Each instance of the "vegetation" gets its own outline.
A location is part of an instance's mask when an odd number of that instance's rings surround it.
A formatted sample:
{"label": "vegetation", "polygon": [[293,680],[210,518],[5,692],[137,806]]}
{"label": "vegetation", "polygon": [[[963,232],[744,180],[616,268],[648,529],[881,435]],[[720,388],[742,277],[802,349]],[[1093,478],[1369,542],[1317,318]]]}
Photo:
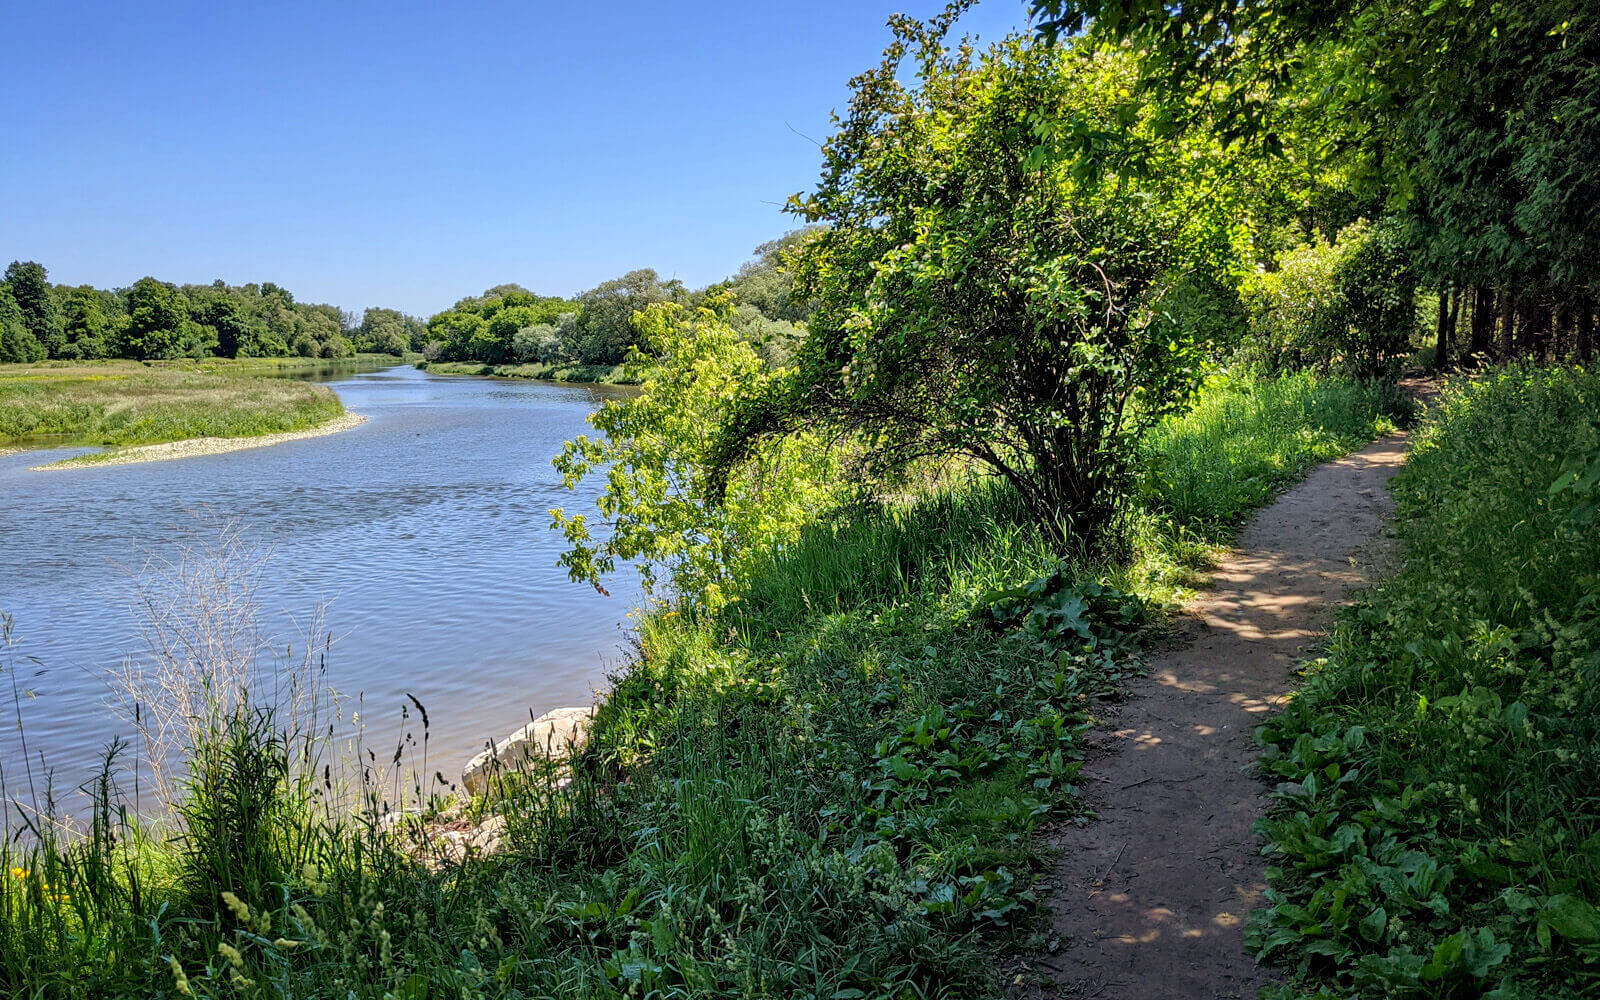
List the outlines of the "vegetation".
{"label": "vegetation", "polygon": [[[641,622],[639,654],[620,676],[564,789],[538,775],[473,808],[499,810],[510,822],[503,852],[430,871],[306,782],[308,749],[318,745],[307,708],[260,700],[207,706],[234,688],[214,683],[196,700],[147,698],[188,706],[179,751],[194,761],[167,826],[141,829],[108,798],[90,837],[11,848],[14,873],[0,888],[0,985],[38,997],[565,996],[976,996],[996,989],[987,949],[1031,934],[1041,847],[1030,836],[1047,817],[1076,817],[1082,732],[1132,664],[1133,634],[1172,587],[1159,546],[1135,570],[1109,561],[1065,563],[1004,483],[978,478],[909,501],[858,502],[745,559],[721,601],[660,604]],[[1287,385],[1217,382],[1190,415],[1165,423],[1151,456],[1164,468],[1244,463],[1261,473],[1255,499],[1329,453],[1386,427],[1375,389],[1302,377]],[[1249,509],[1238,482],[1205,476],[1147,481],[1152,524],[1217,539]],[[671,371],[656,374],[662,393],[691,391],[674,380],[715,354],[749,362],[752,351],[716,317],[657,307],[643,331]],[[169,650],[224,650],[229,629],[196,628]],[[247,602],[176,589],[174,607],[236,609]],[[641,427],[667,418],[656,406],[602,416]],[[235,677],[200,659],[161,677]],[[185,564],[207,582],[228,575],[200,559]],[[361,802],[402,794],[374,780]],[[295,691],[294,671],[259,688]],[[320,784],[326,756],[308,767]]]}
{"label": "vegetation", "polygon": [[[1591,221],[1600,203],[1596,94],[1591,79],[1600,26],[1585,3],[1526,0],[1352,3],[1212,2],[1168,4],[1147,0],[1034,0],[1042,32],[1051,39],[1086,31],[1092,41],[1126,45],[1139,54],[1143,83],[1176,110],[1171,127],[1214,128],[1285,164],[1287,207],[1297,210],[1303,242],[1329,241],[1355,218],[1384,216],[1405,235],[1410,265],[1438,298],[1436,360],[1442,365],[1461,352],[1479,356],[1591,359],[1599,246]],[[1184,98],[1202,91],[1212,100],[1198,109]]]}
{"label": "vegetation", "polygon": [[430,361],[422,360],[416,363],[418,368],[440,375],[463,375],[526,379],[559,382],[625,384],[627,378],[622,365],[545,364],[540,363],[496,365],[467,362]]}
{"label": "vegetation", "polygon": [[667,568],[671,592],[693,595],[715,609],[760,556],[793,540],[819,507],[836,498],[837,461],[815,439],[782,441],[742,464],[736,479],[716,481],[709,460],[717,443],[717,428],[735,405],[766,390],[776,376],[730,324],[731,299],[723,293],[689,317],[675,304],[657,304],[634,318],[641,340],[622,369],[623,378],[642,383],[643,392],[633,398],[609,401],[589,422],[602,436],[572,440],[554,463],[568,486],[604,469],[608,486],[598,505],[609,529],[597,542],[584,515],[553,511],[554,524],[574,547],[561,558],[574,579],[597,585],[623,561],[636,567],[647,587],[655,587],[659,568]]}
{"label": "vegetation", "polygon": [[[800,287],[819,304],[793,369],[742,408],[716,459],[721,469],[737,463],[762,439],[804,433],[857,435],[869,474],[959,455],[987,466],[1010,482],[1036,520],[1078,543],[1099,544],[1133,481],[1137,442],[1146,429],[1180,406],[1201,372],[1195,325],[1175,322],[1168,301],[1195,272],[1233,257],[1231,196],[1217,196],[1214,171],[1203,165],[1175,184],[1175,173],[1133,169],[1114,161],[1080,170],[1083,136],[1116,148],[1142,141],[1157,111],[1129,89],[1132,67],[1121,55],[1084,48],[1059,50],[1011,38],[981,53],[945,46],[953,12],[926,25],[903,17],[892,22],[897,36],[880,67],[857,78],[849,116],[824,148],[825,174],[815,193],[795,199],[793,210],[822,227],[798,256]],[[1221,160],[1222,151],[1201,143],[1173,145],[1171,157],[1194,164]],[[907,60],[915,60],[915,87],[901,83]],[[1201,184],[1213,187],[1209,200],[1196,196]]]}
{"label": "vegetation", "polygon": [[1589,373],[1515,368],[1450,390],[1424,428],[1396,485],[1404,559],[1392,577],[1344,617],[1289,709],[1264,730],[1266,770],[1278,780],[1275,811],[1266,824],[1274,888],[1251,939],[1263,956],[1287,960],[1318,995],[1387,998],[1461,996],[1536,997],[1592,995],[1600,986],[1600,865],[1600,812],[1593,797],[1597,747],[1595,697],[1600,639],[1600,533],[1594,530],[1600,459],[1600,379]]}
{"label": "vegetation", "polygon": [[[426,356],[433,372],[553,379],[559,381],[604,381],[603,373],[617,370],[640,340],[632,317],[656,304],[672,303],[694,310],[714,296],[730,296],[734,304],[725,320],[771,365],[785,365],[804,334],[802,326],[814,308],[794,291],[794,279],[785,259],[810,236],[803,228],[758,248],[756,257],[731,278],[694,293],[677,280],[662,280],[654,269],[637,269],[569,299],[539,296],[516,284],[501,285],[459,302],[428,320]],[[445,370],[435,362],[453,363],[456,367]],[[481,366],[476,372],[467,366],[474,361]]]}
{"label": "vegetation", "polygon": [[133,362],[103,362],[95,364],[0,366],[0,447],[95,445],[117,447],[168,442],[203,436],[248,437],[305,429],[327,422],[345,412],[336,395],[324,386],[284,379],[265,379],[208,374],[172,369],[155,369]]}
{"label": "vegetation", "polygon": [[[651,600],[586,750],[468,806],[505,817],[508,848],[491,858],[419,866],[378,818],[385,804],[426,797],[426,768],[385,792],[367,749],[354,820],[322,755],[326,728],[241,684],[211,687],[178,748],[188,767],[164,826],[142,827],[118,808],[109,760],[90,836],[66,841],[38,822],[0,890],[0,984],[38,996],[686,996],[957,997],[993,991],[990,951],[1034,931],[1035,830],[1046,818],[1075,819],[1082,732],[1132,669],[1140,631],[1204,569],[1206,555],[1286,480],[1403,420],[1396,376],[1430,342],[1435,365],[1510,363],[1453,387],[1425,426],[1399,490],[1405,553],[1395,576],[1344,618],[1300,696],[1261,732],[1277,804],[1265,825],[1273,890],[1250,935],[1258,954],[1295,970],[1283,996],[1428,997],[1587,995],[1600,987],[1600,821],[1594,807],[1600,384],[1587,369],[1520,365],[1591,359],[1597,252],[1594,59],[1600,23],[1577,2],[1326,4],[1035,0],[1041,34],[979,47],[950,36],[967,0],[926,24],[897,16],[882,64],[856,78],[815,189],[790,203],[806,227],[769,246],[731,280],[697,292],[641,269],[568,299],[503,284],[420,323],[369,310],[360,345],[423,352],[433,371],[610,372],[645,389],[607,405],[555,461],[567,482],[606,477],[599,513],[552,511],[572,577],[597,587],[624,565],[642,572]],[[0,288],[0,352],[22,361],[116,349],[142,356],[343,352],[353,324],[271,286],[188,290],[145,279],[123,294],[52,288],[38,265],[16,263]],[[141,434],[185,424],[175,403],[154,420],[95,405],[91,379],[28,371],[8,386],[20,434]],[[227,378],[167,371],[168,389],[226,392]]]}
{"label": "vegetation", "polygon": [[109,291],[83,286],[50,285],[46,269],[36,262],[12,262],[0,284],[0,363],[34,363],[48,359],[63,360],[292,357],[339,359],[358,353],[380,353],[397,357],[422,348],[422,322],[388,309],[368,309],[360,321],[333,306],[297,303],[289,291],[273,283],[230,286],[218,281],[210,285],[178,286],[145,276],[128,288]]}

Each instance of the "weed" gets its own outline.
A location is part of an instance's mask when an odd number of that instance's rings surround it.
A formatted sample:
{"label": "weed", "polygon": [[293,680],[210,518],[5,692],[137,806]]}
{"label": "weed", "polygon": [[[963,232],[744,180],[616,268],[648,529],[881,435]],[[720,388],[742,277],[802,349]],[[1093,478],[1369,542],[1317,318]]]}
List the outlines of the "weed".
{"label": "weed", "polygon": [[1306,988],[1339,997],[1574,997],[1600,994],[1600,729],[1600,534],[1592,529],[1588,470],[1600,457],[1600,378],[1582,371],[1514,368],[1454,387],[1429,417],[1396,484],[1404,558],[1393,577],[1345,615],[1287,711],[1263,729],[1265,771],[1277,780],[1276,807],[1262,826],[1271,859],[1269,906],[1258,914],[1249,940],[1261,956],[1290,964]]}

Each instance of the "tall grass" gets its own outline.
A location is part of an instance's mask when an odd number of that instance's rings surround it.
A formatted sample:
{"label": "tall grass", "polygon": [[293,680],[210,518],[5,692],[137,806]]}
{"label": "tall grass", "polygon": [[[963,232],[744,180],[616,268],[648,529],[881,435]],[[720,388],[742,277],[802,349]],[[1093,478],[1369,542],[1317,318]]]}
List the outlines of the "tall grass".
{"label": "tall grass", "polygon": [[1343,454],[1395,428],[1395,415],[1406,412],[1406,404],[1382,384],[1319,378],[1303,373],[1274,378],[1229,373],[1212,379],[1187,413],[1158,427],[1146,442],[1142,493],[1145,507],[1211,539],[1223,539],[1239,520],[1309,468]]}
{"label": "tall grass", "polygon": [[[403,998],[442,997],[975,997],[998,992],[993,953],[1041,933],[1034,882],[1043,860],[1034,834],[1047,818],[1076,819],[1083,734],[1134,664],[1127,632],[1142,602],[1119,592],[1148,586],[1132,563],[1066,565],[1001,486],[982,481],[908,502],[851,507],[822,519],[743,579],[739,599],[713,614],[689,602],[652,608],[639,622],[637,654],[614,680],[584,752],[470,807],[506,817],[507,850],[438,867],[414,863],[376,824],[342,819],[301,783],[283,720],[240,698],[196,739],[175,827],[158,842],[128,819],[113,851],[95,847],[104,909],[71,917],[69,934],[51,943],[31,928],[59,913],[42,889],[12,892],[0,908],[0,987],[45,998],[142,996]],[[1271,450],[1278,479],[1294,474],[1326,440],[1285,450],[1282,425],[1316,412],[1285,392],[1268,408],[1203,406],[1164,435],[1205,458],[1205,442],[1226,442],[1239,462]],[[1016,626],[1014,593],[996,606],[994,594],[1033,579],[1048,616],[1083,603],[1097,624],[1080,632]],[[1152,533],[1189,525],[1216,538],[1249,507],[1245,500],[1181,514],[1161,508],[1143,521]],[[1351,393],[1350,445],[1382,424],[1368,397]],[[20,866],[44,872],[87,842],[49,841]],[[1264,435],[1253,449],[1205,425],[1226,413],[1237,436]]]}
{"label": "tall grass", "polygon": [[248,437],[306,429],[324,423],[344,413],[338,397],[325,386],[280,379],[261,379],[148,368],[132,362],[68,366],[0,366],[0,447],[95,445],[114,447],[177,441],[198,437]]}
{"label": "tall grass", "polygon": [[1393,577],[1342,618],[1327,651],[1288,710],[1264,730],[1267,771],[1279,779],[1277,806],[1263,828],[1273,863],[1270,907],[1258,916],[1252,942],[1265,956],[1290,964],[1308,995],[1369,998],[1600,996],[1600,530],[1596,530],[1594,477],[1600,476],[1600,376],[1577,370],[1511,369],[1455,386],[1431,413],[1396,484],[1404,559]]}

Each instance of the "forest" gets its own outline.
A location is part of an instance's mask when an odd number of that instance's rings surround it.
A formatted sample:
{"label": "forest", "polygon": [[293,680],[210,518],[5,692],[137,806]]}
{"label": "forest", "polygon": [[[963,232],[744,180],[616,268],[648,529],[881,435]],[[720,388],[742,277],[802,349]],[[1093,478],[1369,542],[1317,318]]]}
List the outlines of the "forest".
{"label": "forest", "polygon": [[[208,691],[173,739],[188,773],[156,821],[129,815],[112,780],[122,748],[109,749],[87,836],[70,838],[39,822],[11,849],[0,895],[0,985],[24,996],[471,998],[1131,996],[1112,981],[1064,980],[1058,969],[1090,945],[1162,948],[1187,936],[1160,924],[1144,939],[1085,941],[1062,934],[1061,855],[1123,801],[1162,802],[1200,837],[1211,810],[1148,777],[1108,789],[1093,776],[1139,684],[1251,520],[1319,469],[1370,470],[1372,441],[1406,456],[1392,482],[1393,553],[1292,663],[1292,693],[1252,704],[1243,797],[1263,800],[1236,878],[1261,890],[1193,931],[1192,942],[1247,954],[1250,980],[1213,981],[1204,993],[1288,1000],[1527,1000],[1600,996],[1600,377],[1593,368],[1600,259],[1600,11],[1586,1],[1033,0],[1031,30],[981,44],[962,34],[963,0],[929,19],[894,16],[881,62],[852,77],[813,185],[786,204],[794,227],[728,280],[699,291],[641,269],[567,299],[500,284],[423,322],[372,309],[359,325],[270,286],[178,288],[146,279],[124,293],[50,287],[39,265],[12,264],[0,300],[9,351],[122,355],[420,349],[429,363],[614,365],[641,389],[609,400],[553,462],[567,486],[603,481],[597,508],[551,510],[571,579],[602,594],[626,573],[645,585],[628,658],[608,681],[583,742],[530,755],[470,795],[426,757],[428,712],[413,698],[420,734],[366,753],[342,778],[321,702]],[[1186,840],[1170,855],[1199,878],[1225,866]],[[1257,629],[1211,627],[1203,642],[1294,631],[1288,614]],[[1288,529],[1300,538],[1336,530],[1354,508]],[[1207,726],[1181,717],[1140,752]],[[312,691],[315,667],[267,686]],[[1108,843],[1099,886],[1124,857]]]}
{"label": "forest", "polygon": [[782,272],[782,253],[803,234],[799,232],[756,248],[755,257],[731,278],[696,292],[645,267],[568,298],[536,295],[519,284],[501,284],[461,300],[425,321],[382,307],[366,308],[359,318],[332,305],[297,303],[290,291],[274,283],[178,285],[146,277],[127,288],[110,290],[50,284],[46,267],[33,261],[12,261],[0,282],[0,363],[119,358],[143,360],[263,357],[345,358],[354,354],[421,355],[428,361],[477,362],[489,366],[515,364],[617,366],[639,339],[630,318],[651,304],[671,301],[694,308],[711,292],[729,290],[740,302],[729,320],[774,364],[786,361],[799,339],[810,306],[790,297],[792,284]]}
{"label": "forest", "polygon": [[272,282],[231,286],[219,280],[209,285],[176,285],[145,276],[127,288],[110,290],[50,284],[46,267],[31,261],[12,261],[0,283],[0,362],[25,363],[60,360],[286,357],[338,359],[357,353],[405,354],[422,334],[421,322],[391,309],[368,308],[359,320],[334,306],[296,302],[292,292]]}

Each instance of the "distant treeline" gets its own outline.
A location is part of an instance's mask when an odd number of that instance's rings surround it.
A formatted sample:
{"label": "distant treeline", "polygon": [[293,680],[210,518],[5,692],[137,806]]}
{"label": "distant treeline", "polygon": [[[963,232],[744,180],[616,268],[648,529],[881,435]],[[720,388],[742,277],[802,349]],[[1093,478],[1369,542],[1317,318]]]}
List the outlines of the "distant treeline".
{"label": "distant treeline", "polygon": [[784,255],[805,238],[805,229],[757,248],[756,257],[731,278],[695,292],[676,279],[664,280],[652,269],[638,269],[568,299],[538,295],[517,284],[500,285],[463,300],[428,320],[424,353],[430,360],[473,361],[488,364],[523,363],[609,365],[620,363],[637,340],[632,315],[656,303],[673,302],[691,308],[700,304],[711,291],[730,291],[737,305],[731,323],[741,336],[753,343],[769,364],[783,365],[803,335],[802,325],[810,316],[813,306],[795,297],[792,277],[784,266]]}
{"label": "distant treeline", "polygon": [[499,365],[513,362],[618,364],[637,340],[632,314],[656,302],[675,302],[694,308],[713,290],[729,290],[738,303],[732,323],[772,364],[784,364],[801,336],[811,307],[793,298],[793,282],[783,266],[783,255],[804,236],[804,229],[758,248],[756,258],[727,280],[696,292],[647,268],[633,271],[569,298],[537,295],[519,284],[498,285],[424,321],[388,308],[368,308],[360,317],[331,305],[296,302],[290,291],[274,283],[178,285],[146,277],[121,290],[50,284],[47,268],[33,261],[12,261],[0,283],[0,362],[34,362],[50,359],[79,360],[289,356],[339,358],[358,353],[424,353],[430,360],[473,361]]}
{"label": "distant treeline", "polygon": [[363,351],[401,355],[423,341],[426,328],[421,320],[391,309],[370,308],[359,318],[332,305],[299,303],[287,289],[271,282],[233,286],[219,280],[209,285],[177,285],[146,276],[127,288],[108,290],[87,286],[51,285],[44,265],[14,260],[6,269],[0,287],[0,362],[34,362],[50,359],[87,360],[111,358],[154,359],[180,357],[263,357],[288,356],[339,358]]}

